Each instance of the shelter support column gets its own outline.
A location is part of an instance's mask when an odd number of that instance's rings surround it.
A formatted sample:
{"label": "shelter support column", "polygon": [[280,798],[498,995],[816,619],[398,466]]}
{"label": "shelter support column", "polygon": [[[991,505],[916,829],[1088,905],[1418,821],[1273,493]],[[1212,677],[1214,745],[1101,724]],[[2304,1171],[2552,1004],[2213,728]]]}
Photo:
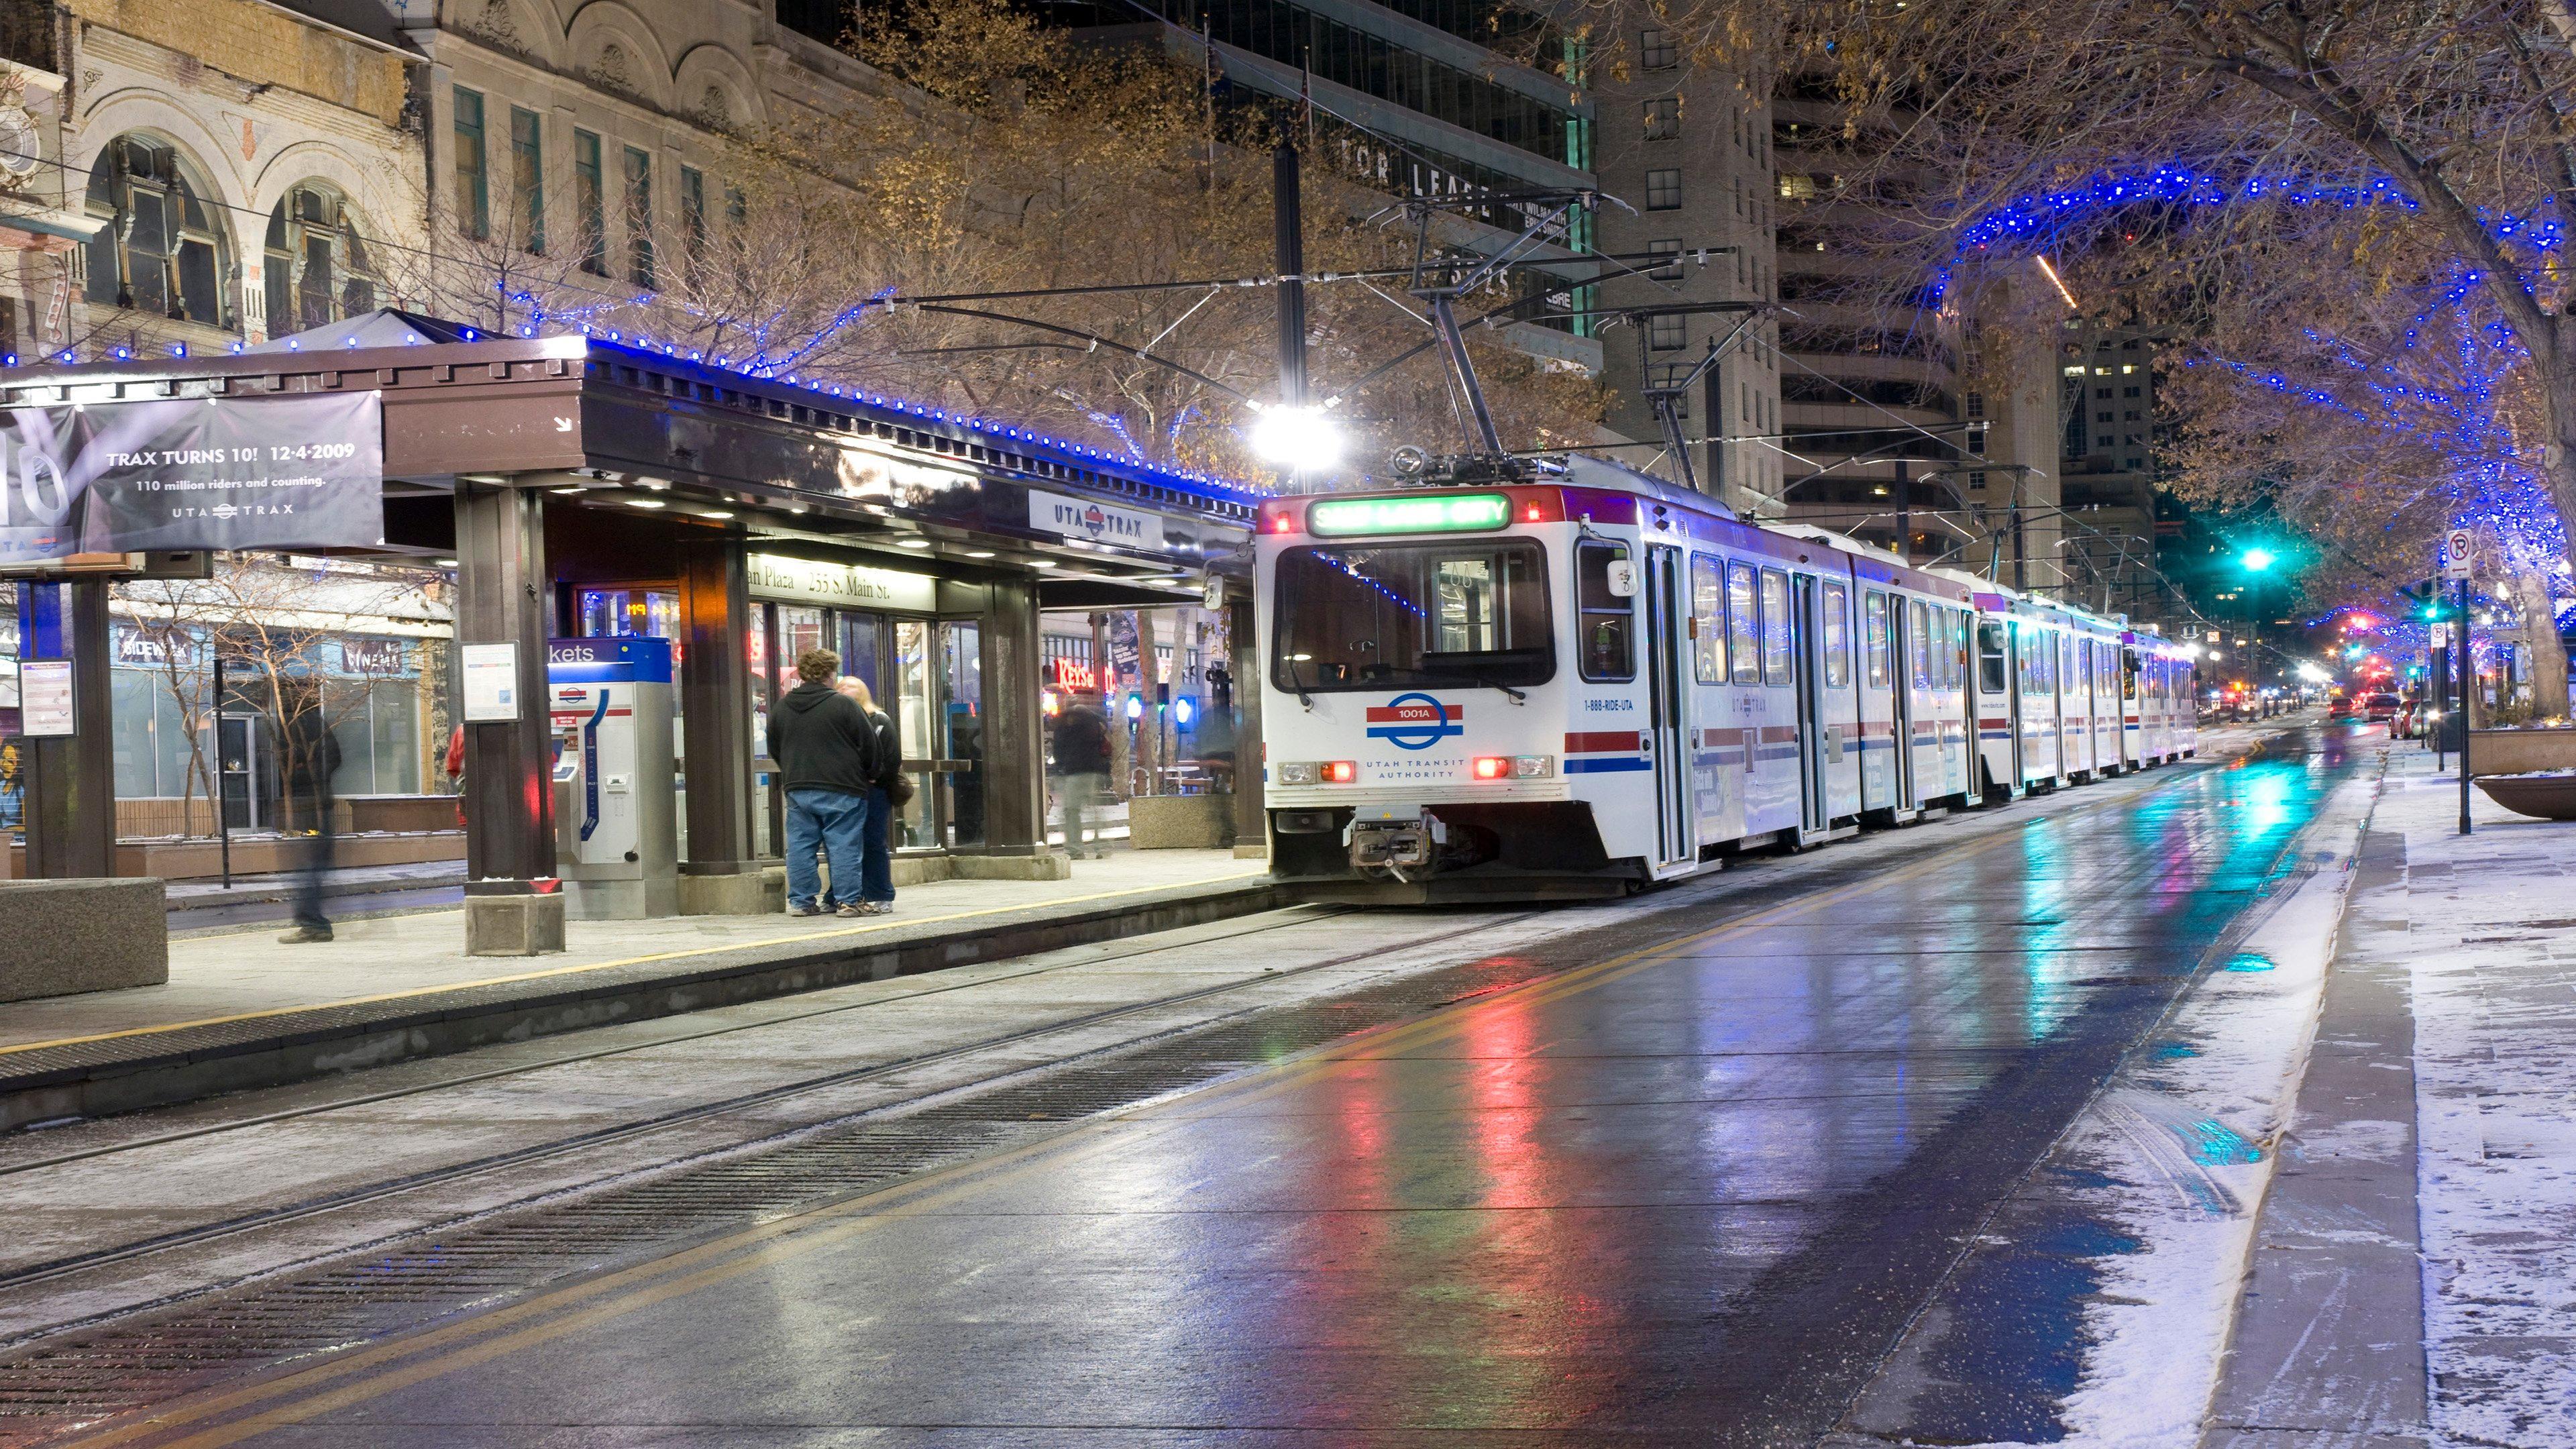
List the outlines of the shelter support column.
{"label": "shelter support column", "polygon": [[1238,711],[1233,792],[1236,856],[1266,860],[1268,854],[1266,803],[1266,764],[1262,728],[1262,670],[1254,602],[1247,596],[1236,594],[1227,604],[1233,701]]}
{"label": "shelter support column", "polygon": [[687,859],[680,866],[680,910],[683,915],[749,915],[766,910],[753,833],[751,681],[744,641],[751,626],[745,546],[740,537],[684,540],[680,547],[681,642],[680,695],[686,786]]}
{"label": "shelter support column", "polygon": [[112,710],[107,580],[94,578],[61,583],[22,581],[19,588],[23,658],[71,661],[74,735],[23,738],[20,743],[25,774],[26,875],[34,879],[104,878],[115,875],[115,825]]}
{"label": "shelter support column", "polygon": [[1045,840],[1044,748],[1040,702],[1043,688],[1037,585],[1031,580],[1004,580],[989,585],[979,627],[983,680],[986,855],[993,858],[990,873],[1033,879],[1057,879],[1069,875],[1069,858],[1049,852]]}
{"label": "shelter support column", "polygon": [[[467,836],[467,951],[479,955],[524,955],[564,949],[564,901],[556,886],[551,733],[548,705],[547,608],[552,588],[544,551],[542,491],[459,479],[454,498],[459,585],[455,632],[466,675],[463,721]],[[476,719],[476,713],[499,714],[475,679],[477,646],[512,645],[514,717]]]}

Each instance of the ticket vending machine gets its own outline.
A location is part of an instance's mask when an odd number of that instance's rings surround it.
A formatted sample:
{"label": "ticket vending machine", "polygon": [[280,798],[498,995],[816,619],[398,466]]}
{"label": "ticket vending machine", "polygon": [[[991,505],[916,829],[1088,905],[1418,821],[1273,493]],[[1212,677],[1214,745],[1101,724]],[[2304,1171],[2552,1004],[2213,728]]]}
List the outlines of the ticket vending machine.
{"label": "ticket vending machine", "polygon": [[555,746],[553,780],[559,875],[564,884],[568,919],[637,919],[678,914],[672,667],[670,641],[648,637],[557,639],[549,642],[549,706]]}

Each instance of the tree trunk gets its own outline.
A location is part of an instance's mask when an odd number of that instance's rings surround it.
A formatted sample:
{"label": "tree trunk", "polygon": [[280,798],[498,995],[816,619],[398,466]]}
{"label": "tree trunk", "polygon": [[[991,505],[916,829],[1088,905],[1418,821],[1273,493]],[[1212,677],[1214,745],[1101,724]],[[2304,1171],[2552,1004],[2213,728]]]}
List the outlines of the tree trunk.
{"label": "tree trunk", "polygon": [[2538,570],[2523,570],[2511,575],[2511,585],[2523,622],[2523,632],[2532,662],[2533,705],[2532,717],[2535,721],[2564,717],[2570,712],[2568,689],[2569,662],[2555,623],[2554,600],[2546,575]]}
{"label": "tree trunk", "polygon": [[[2566,317],[2559,317],[2555,345],[2544,363],[2544,391],[2552,440],[2544,449],[2544,465],[2565,540],[2576,542],[2576,330]],[[2547,575],[2536,570],[2515,574],[2513,582],[2519,604],[2533,623],[2530,633],[2534,665],[2536,718],[2554,718],[2569,715],[2569,658],[2555,623],[2556,605]],[[2536,359],[2542,349],[2532,349]]]}

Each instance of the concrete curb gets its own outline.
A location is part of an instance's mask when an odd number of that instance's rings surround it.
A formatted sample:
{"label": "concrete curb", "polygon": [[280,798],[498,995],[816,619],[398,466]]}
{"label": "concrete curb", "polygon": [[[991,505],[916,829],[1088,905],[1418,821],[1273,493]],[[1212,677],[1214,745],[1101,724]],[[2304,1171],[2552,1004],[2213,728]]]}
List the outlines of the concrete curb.
{"label": "concrete curb", "polygon": [[2404,838],[2377,826],[2375,802],[2365,826],[2294,1108],[2259,1215],[2249,1261],[2201,1443],[2202,1449],[2286,1449],[2315,1444],[2387,1449],[2430,1444],[2416,1185],[2416,1093],[2404,916],[2390,914],[2388,890],[2405,882]]}
{"label": "concrete curb", "polygon": [[820,945],[713,953],[689,960],[604,969],[595,976],[467,987],[386,1001],[321,1006],[260,1017],[80,1042],[0,1056],[0,1130],[61,1118],[109,1115],[538,1037],[996,960],[1202,924],[1294,904],[1294,897],[1269,880],[1176,890],[1152,898],[1052,916],[1036,905],[1029,916],[904,936]]}

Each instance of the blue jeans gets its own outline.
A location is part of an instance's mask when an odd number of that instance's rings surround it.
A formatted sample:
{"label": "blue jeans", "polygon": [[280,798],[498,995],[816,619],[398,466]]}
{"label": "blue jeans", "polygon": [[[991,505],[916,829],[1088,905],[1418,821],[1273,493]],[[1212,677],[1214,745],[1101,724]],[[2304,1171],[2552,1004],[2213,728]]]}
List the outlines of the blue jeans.
{"label": "blue jeans", "polygon": [[857,881],[863,879],[863,841],[871,813],[869,797],[827,789],[803,788],[786,792],[786,859],[788,907],[792,912],[813,905],[822,887],[816,862],[818,846],[828,856],[835,882]]}
{"label": "blue jeans", "polygon": [[891,860],[890,837],[893,809],[889,796],[883,788],[874,788],[868,794],[869,818],[863,833],[864,861],[860,878],[862,900],[873,903],[889,904],[896,898],[891,879]]}

